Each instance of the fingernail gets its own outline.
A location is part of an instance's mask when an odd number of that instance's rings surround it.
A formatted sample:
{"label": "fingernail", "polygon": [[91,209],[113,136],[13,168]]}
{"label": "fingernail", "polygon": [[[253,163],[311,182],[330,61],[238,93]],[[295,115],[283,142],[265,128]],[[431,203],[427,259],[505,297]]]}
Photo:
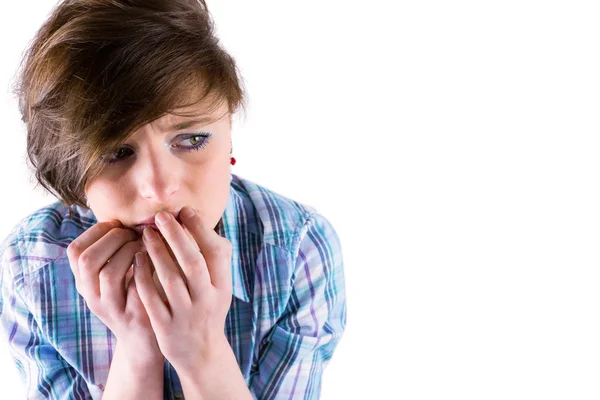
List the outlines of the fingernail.
{"label": "fingernail", "polygon": [[194,216],[195,214],[194,210],[190,207],[185,206],[181,212],[184,218],[190,218]]}
{"label": "fingernail", "polygon": [[155,220],[158,225],[162,225],[169,221],[171,217],[171,216],[169,213],[162,211],[155,216]]}
{"label": "fingernail", "polygon": [[154,228],[149,227],[145,227],[143,233],[144,238],[148,241],[151,241],[155,239],[156,238],[156,234],[153,229]]}
{"label": "fingernail", "polygon": [[136,266],[143,266],[144,262],[144,254],[140,252],[139,252],[135,254],[135,258]]}

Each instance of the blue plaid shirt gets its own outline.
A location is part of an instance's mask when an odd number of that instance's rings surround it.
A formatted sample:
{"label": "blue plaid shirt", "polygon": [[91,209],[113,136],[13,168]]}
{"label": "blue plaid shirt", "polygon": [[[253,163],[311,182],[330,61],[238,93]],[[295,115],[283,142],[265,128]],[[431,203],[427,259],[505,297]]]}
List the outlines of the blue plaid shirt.
{"label": "blue plaid shirt", "polygon": [[[250,391],[256,399],[318,399],[320,394],[322,373],[343,333],[346,321],[345,292],[341,248],[338,236],[329,222],[312,208],[282,196],[233,174],[228,204],[215,230],[232,243],[232,302],[226,321],[225,332]],[[78,236],[97,222],[91,210],[73,206],[73,218],[69,219],[68,208],[61,202],[56,202],[35,212],[20,222],[0,246],[0,339],[6,340],[26,388],[28,399],[101,399],[116,345],[116,337],[88,308],[85,301],[78,293],[66,253],[67,246]],[[175,369],[165,359],[164,372],[164,399],[183,399],[182,388]]]}

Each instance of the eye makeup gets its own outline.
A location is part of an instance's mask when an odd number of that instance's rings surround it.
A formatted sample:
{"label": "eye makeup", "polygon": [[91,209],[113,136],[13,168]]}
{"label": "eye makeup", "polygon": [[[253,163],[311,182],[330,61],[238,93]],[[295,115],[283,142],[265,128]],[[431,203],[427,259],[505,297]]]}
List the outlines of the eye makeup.
{"label": "eye makeup", "polygon": [[[213,134],[206,132],[198,132],[200,133],[188,134],[183,134],[179,135],[172,141],[170,146],[178,151],[187,152],[194,151],[198,151],[205,148]],[[106,164],[111,165],[127,159],[134,153],[133,149],[129,146],[126,145],[121,147],[115,152],[102,158]],[[190,143],[190,145],[185,145],[186,141]]]}

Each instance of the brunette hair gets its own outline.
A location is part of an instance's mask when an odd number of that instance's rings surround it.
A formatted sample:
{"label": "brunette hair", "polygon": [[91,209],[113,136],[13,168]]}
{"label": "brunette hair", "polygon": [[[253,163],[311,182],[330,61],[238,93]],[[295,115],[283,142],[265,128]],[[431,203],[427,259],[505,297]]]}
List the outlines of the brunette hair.
{"label": "brunette hair", "polygon": [[114,151],[140,127],[168,113],[180,115],[175,109],[204,103],[209,113],[226,102],[231,114],[246,108],[246,96],[242,79],[234,59],[223,49],[214,33],[214,23],[204,0],[65,0],[55,6],[47,20],[38,31],[24,54],[13,90],[17,96],[22,119],[27,124],[27,153],[38,183],[68,206],[77,205],[87,208],[84,191],[85,184],[101,172],[104,164],[99,161],[103,155]]}

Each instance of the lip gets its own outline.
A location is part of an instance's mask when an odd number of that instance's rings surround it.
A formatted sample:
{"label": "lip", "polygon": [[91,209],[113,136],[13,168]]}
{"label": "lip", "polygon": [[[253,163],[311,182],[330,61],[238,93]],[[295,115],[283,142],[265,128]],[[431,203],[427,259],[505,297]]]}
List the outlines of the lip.
{"label": "lip", "polygon": [[[142,221],[135,225],[134,229],[140,233],[142,233],[144,229],[146,226],[151,227],[156,231],[160,232],[160,231],[155,223],[155,217],[153,216]],[[179,212],[168,212],[178,221],[181,225],[181,222],[179,218]]]}
{"label": "lip", "polygon": [[155,223],[155,216],[148,218],[142,221],[135,225],[151,225]]}
{"label": "lip", "polygon": [[140,224],[135,226],[134,228],[140,235],[142,234],[145,227],[150,227],[154,229],[155,231],[160,233],[160,231],[156,225],[152,223],[150,224]]}
{"label": "lip", "polygon": [[[139,222],[135,225],[155,225],[155,218],[156,212],[155,215]],[[179,212],[177,211],[166,211],[170,214],[179,222],[181,223],[181,222],[179,218]]]}

